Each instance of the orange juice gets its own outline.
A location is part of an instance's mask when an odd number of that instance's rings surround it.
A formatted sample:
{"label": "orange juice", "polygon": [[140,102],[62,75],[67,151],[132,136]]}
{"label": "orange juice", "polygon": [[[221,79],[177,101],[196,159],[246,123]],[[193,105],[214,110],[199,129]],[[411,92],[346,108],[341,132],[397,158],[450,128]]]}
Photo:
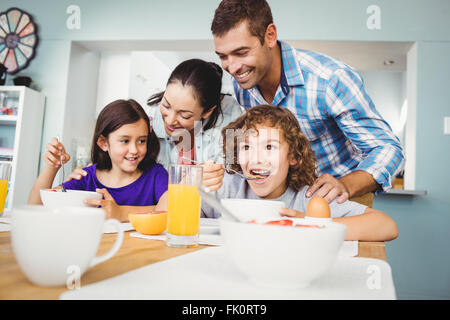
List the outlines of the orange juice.
{"label": "orange juice", "polygon": [[0,179],[0,213],[4,211],[4,208],[6,200],[8,185],[8,180],[2,179]]}
{"label": "orange juice", "polygon": [[197,190],[198,186],[194,185],[169,184],[168,189],[169,193],[168,204],[168,233],[175,235],[189,236],[193,235],[197,235],[199,231],[200,211],[201,200]]}

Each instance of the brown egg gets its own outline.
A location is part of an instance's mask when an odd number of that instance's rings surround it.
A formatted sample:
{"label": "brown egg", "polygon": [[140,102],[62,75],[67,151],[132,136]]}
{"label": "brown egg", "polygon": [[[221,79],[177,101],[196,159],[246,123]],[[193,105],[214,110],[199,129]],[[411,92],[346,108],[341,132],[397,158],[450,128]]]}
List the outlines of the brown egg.
{"label": "brown egg", "polygon": [[307,206],[306,211],[306,216],[313,218],[330,218],[330,209],[328,204],[326,200],[319,196],[315,196],[313,197],[312,197]]}

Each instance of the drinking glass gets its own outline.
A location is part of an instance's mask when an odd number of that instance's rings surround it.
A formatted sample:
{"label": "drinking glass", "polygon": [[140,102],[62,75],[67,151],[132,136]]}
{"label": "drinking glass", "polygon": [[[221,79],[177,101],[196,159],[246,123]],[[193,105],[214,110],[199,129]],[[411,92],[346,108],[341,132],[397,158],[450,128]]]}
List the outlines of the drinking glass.
{"label": "drinking glass", "polygon": [[0,216],[4,215],[4,209],[7,196],[8,187],[11,171],[11,163],[1,162],[0,165]]}
{"label": "drinking glass", "polygon": [[166,244],[171,247],[180,247],[185,248],[192,247],[196,247],[198,244],[199,224],[200,220],[201,200],[200,196],[197,191],[202,182],[203,169],[201,166],[189,165],[169,165],[168,208],[168,220]]}

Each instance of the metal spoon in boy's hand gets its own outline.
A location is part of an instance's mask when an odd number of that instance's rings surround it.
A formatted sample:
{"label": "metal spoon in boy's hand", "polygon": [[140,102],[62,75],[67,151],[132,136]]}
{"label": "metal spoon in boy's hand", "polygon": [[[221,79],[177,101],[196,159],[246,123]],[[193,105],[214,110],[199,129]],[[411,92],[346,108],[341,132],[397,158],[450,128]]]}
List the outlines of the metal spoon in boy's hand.
{"label": "metal spoon in boy's hand", "polygon": [[[231,169],[229,164],[226,164],[225,166],[225,170],[228,171],[230,171],[247,180],[260,180],[265,178],[265,177],[258,175],[246,175],[240,172],[233,169]],[[200,164],[200,162],[198,161],[189,159],[185,157],[180,157],[183,159],[188,160],[196,164]]]}

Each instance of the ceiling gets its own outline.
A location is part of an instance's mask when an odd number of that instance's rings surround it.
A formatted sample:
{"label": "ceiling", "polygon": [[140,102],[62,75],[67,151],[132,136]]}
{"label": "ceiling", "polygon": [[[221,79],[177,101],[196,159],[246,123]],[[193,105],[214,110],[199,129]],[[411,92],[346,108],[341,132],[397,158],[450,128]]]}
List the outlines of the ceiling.
{"label": "ceiling", "polygon": [[[363,41],[315,41],[289,40],[285,41],[294,47],[298,48],[320,52],[340,60],[360,71],[378,70],[391,71],[406,71],[406,55],[414,42],[385,42]],[[210,60],[215,61],[214,45],[212,40],[125,40],[121,41],[78,41],[73,42],[91,51],[100,52],[120,52],[143,51],[173,51],[181,54],[184,52],[189,55],[195,52],[202,52],[206,55],[210,54]],[[385,65],[384,61],[395,61],[390,65]]]}
{"label": "ceiling", "polygon": [[[340,60],[360,71],[378,70],[393,71],[406,71],[406,60],[407,54],[413,43],[414,42],[385,42],[341,41],[304,41],[292,40],[287,42],[294,47],[323,53]],[[395,61],[390,65],[384,65],[384,61]]]}

